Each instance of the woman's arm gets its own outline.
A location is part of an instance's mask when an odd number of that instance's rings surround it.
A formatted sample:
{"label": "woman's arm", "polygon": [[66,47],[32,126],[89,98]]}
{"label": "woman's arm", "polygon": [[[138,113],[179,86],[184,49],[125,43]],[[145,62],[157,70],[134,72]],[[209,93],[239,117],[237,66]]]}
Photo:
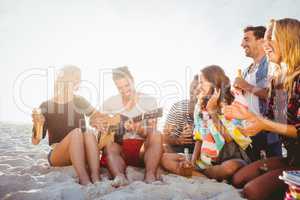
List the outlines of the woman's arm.
{"label": "woman's arm", "polygon": [[252,113],[243,107],[238,105],[232,105],[230,106],[226,106],[224,110],[225,116],[230,116],[237,119],[242,119],[247,121],[247,125],[245,127],[241,128],[240,129],[244,135],[250,136],[254,136],[260,132],[264,130],[279,134],[285,136],[295,138],[297,137],[297,130],[295,126],[293,125],[286,124],[275,122],[272,121],[263,117],[255,115],[256,114]]}
{"label": "woman's arm", "polygon": [[35,128],[33,128],[32,131],[32,144],[35,145],[39,144],[41,140],[42,139],[39,139],[34,136],[36,135],[35,131],[36,133]]}
{"label": "woman's arm", "polygon": [[95,108],[83,97],[75,95],[74,100],[74,105],[76,109],[77,109],[88,117],[92,117],[97,113],[97,109]]}
{"label": "woman's arm", "polygon": [[172,145],[179,145],[192,144],[194,143],[192,138],[193,136],[193,127],[189,125],[185,125],[179,135],[175,135],[175,131],[176,127],[175,125],[171,125],[167,123],[166,124],[164,128],[163,137],[164,144],[165,143]]}
{"label": "woman's arm", "polygon": [[268,119],[261,117],[257,117],[257,120],[262,122],[264,126],[263,125],[263,129],[272,132],[277,133],[284,136],[295,138],[297,137],[297,130],[295,126],[294,125],[290,125],[281,123],[274,122]]}
{"label": "woman's arm", "polygon": [[163,143],[164,143],[172,145],[177,145],[179,144],[178,139],[178,137],[177,137],[173,134],[175,130],[175,126],[173,125],[171,125],[167,123],[166,124],[163,131]]}

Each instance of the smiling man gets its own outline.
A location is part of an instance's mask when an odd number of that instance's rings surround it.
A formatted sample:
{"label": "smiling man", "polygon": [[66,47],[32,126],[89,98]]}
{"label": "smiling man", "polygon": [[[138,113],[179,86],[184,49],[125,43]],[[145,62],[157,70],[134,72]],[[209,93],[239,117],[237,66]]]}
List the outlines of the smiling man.
{"label": "smiling man", "polygon": [[[146,183],[150,183],[160,179],[158,171],[157,172],[162,153],[162,141],[161,134],[156,129],[157,119],[146,119],[139,122],[125,123],[125,133],[121,133],[117,134],[113,143],[106,145],[104,153],[107,157],[107,165],[109,170],[114,178],[113,186],[117,187],[127,185],[128,181],[125,172],[127,165],[138,167],[145,167],[145,174],[144,179]],[[120,94],[111,97],[103,103],[103,112],[111,114],[121,114],[129,118],[133,118],[146,112],[154,110],[158,108],[156,99],[146,94],[136,91],[134,79],[127,66],[113,69],[112,76],[114,82]],[[100,123],[99,126],[106,126]]]}
{"label": "smiling man", "polygon": [[[249,109],[253,112],[260,115],[265,115],[266,110],[266,101],[268,97],[268,71],[269,63],[265,54],[263,47],[264,40],[264,36],[266,29],[264,26],[249,26],[244,29],[244,36],[241,45],[245,52],[245,55],[253,59],[253,63],[243,72],[243,78],[239,77],[235,78],[234,86],[243,90],[246,98],[249,105]],[[253,137],[253,147],[251,151],[249,156],[254,160],[260,159],[260,154],[261,150],[265,151],[268,157],[277,156],[281,156],[282,152],[281,148],[281,144],[279,140],[277,135],[272,134],[268,133],[262,133],[258,135]]]}

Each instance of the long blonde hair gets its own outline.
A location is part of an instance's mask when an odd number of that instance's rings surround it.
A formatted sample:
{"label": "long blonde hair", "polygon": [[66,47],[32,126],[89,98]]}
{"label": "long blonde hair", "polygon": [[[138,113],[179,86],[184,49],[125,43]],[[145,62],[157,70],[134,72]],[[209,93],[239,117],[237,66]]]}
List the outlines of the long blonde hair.
{"label": "long blonde hair", "polygon": [[290,98],[293,88],[293,83],[296,76],[300,74],[300,21],[295,19],[287,18],[277,20],[272,20],[273,24],[273,32],[281,54],[282,62],[287,65],[286,73],[285,75],[286,77],[283,84],[284,88],[288,93]]}

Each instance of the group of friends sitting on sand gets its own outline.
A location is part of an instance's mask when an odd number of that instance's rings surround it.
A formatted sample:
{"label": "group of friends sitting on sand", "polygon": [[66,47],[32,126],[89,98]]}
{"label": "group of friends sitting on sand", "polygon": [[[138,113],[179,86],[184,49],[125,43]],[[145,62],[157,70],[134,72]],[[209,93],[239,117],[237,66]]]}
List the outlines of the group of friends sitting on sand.
{"label": "group of friends sitting on sand", "polygon": [[[51,147],[48,157],[50,166],[58,167],[72,165],[77,173],[80,184],[85,185],[100,181],[100,167],[107,167],[113,180],[112,184],[116,187],[127,185],[128,181],[125,172],[126,166],[145,167],[144,182],[149,183],[161,180],[161,169],[181,176],[193,176],[200,175],[220,181],[225,181],[242,190],[243,196],[248,199],[282,199],[286,186],[278,177],[285,170],[300,169],[300,21],[296,19],[287,18],[276,20],[271,20],[266,28],[262,26],[250,26],[245,28],[241,45],[247,57],[253,58],[253,63],[248,67],[231,82],[221,67],[216,65],[204,66],[194,77],[190,86],[190,98],[175,103],[168,112],[163,130],[159,131],[157,127],[157,119],[162,114],[155,99],[149,95],[136,91],[134,78],[127,66],[112,69],[112,78],[119,94],[106,100],[100,109],[96,109],[84,98],[75,94],[81,83],[81,70],[75,66],[65,66],[59,72],[55,82],[53,98],[44,102],[32,112],[33,124],[32,144],[38,144],[48,133],[48,140]],[[283,156],[282,148],[286,150]]]}

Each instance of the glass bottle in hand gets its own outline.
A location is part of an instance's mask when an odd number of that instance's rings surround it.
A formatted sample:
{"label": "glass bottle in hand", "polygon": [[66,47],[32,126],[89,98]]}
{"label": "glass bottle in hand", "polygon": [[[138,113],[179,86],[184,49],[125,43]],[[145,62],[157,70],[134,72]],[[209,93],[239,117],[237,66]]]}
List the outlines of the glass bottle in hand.
{"label": "glass bottle in hand", "polygon": [[189,162],[190,162],[189,148],[184,148],[184,154],[185,160],[184,165],[182,171],[183,169],[183,176],[188,177],[188,178],[192,177],[192,171],[193,169]]}

